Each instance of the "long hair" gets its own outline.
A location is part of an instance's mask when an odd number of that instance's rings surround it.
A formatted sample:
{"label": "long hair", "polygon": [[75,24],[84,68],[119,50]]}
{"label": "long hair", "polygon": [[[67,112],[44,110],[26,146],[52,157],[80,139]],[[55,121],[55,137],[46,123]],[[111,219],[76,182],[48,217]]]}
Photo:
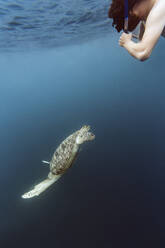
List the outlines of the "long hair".
{"label": "long hair", "polygon": [[[119,32],[124,29],[124,0],[112,0],[112,2],[109,9],[108,13],[108,17],[113,19],[112,27],[113,26],[114,26],[118,32]],[[132,18],[130,16],[128,24],[128,30],[131,31],[134,29],[140,20],[137,18],[136,17]],[[140,0],[128,0],[128,13],[133,8],[136,3],[142,1]]]}

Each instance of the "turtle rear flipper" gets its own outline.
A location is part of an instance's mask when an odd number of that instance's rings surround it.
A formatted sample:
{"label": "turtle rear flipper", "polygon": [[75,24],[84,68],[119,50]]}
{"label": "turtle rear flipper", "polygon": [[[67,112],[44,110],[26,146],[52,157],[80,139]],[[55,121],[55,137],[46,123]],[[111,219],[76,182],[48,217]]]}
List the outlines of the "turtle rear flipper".
{"label": "turtle rear flipper", "polygon": [[32,190],[22,195],[22,198],[31,198],[39,195],[54,183],[62,176],[60,175],[56,175],[51,178],[48,178],[35,186]]}

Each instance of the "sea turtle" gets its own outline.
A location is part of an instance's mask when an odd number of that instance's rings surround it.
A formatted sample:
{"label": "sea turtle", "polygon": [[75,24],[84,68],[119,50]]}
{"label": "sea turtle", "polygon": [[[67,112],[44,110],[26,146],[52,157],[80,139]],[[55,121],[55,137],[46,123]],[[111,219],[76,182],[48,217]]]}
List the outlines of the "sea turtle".
{"label": "sea turtle", "polygon": [[79,150],[79,146],[86,141],[93,140],[96,136],[90,132],[89,133],[90,127],[91,126],[83,126],[82,128],[66,138],[58,147],[54,153],[50,162],[45,161],[41,161],[50,165],[50,171],[48,175],[48,178],[35,186],[32,190],[22,195],[22,198],[31,198],[35,196],[37,196],[44,191],[55,182],[65,173],[67,169],[71,167],[77,155]]}

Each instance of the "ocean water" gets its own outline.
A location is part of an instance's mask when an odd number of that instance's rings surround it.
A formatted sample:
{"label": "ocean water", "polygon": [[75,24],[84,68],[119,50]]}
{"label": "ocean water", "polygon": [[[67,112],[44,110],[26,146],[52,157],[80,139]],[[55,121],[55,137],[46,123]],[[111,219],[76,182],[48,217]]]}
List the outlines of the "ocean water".
{"label": "ocean water", "polygon": [[18,0],[0,0],[0,50],[13,51],[13,50],[20,51],[36,49],[36,50],[52,48],[72,44],[81,43],[90,39],[94,39],[100,36],[104,36],[110,29],[109,24],[110,22],[107,17],[107,11],[110,1],[108,0],[97,1],[91,0],[39,0],[30,0],[26,1]]}
{"label": "ocean water", "polygon": [[[20,248],[64,247],[117,248],[123,247],[132,248],[154,247],[163,248],[165,244],[164,234],[165,230],[165,131],[165,100],[164,61],[165,55],[164,44],[165,40],[161,38],[149,60],[143,63],[137,61],[128,55],[126,51],[118,46],[119,35],[111,27],[111,23],[106,17],[109,1],[39,1],[0,1],[2,16],[1,20],[0,43],[1,54],[0,59],[0,175],[0,247],[5,248],[15,247]],[[38,197],[25,200],[20,197],[35,184],[46,178],[49,168],[40,161],[50,159],[54,151],[63,139],[85,124],[90,124],[92,132],[97,136],[95,140],[82,145],[79,155],[72,168],[54,185]],[[64,8],[69,14],[68,20],[75,20],[76,35],[66,35],[65,30],[72,28],[72,24],[62,25],[63,12]],[[25,25],[33,26],[41,14],[46,18],[38,24],[38,28],[30,28],[26,30]],[[10,24],[13,29],[9,31],[9,19],[13,20],[18,16],[23,18],[16,18],[21,24]],[[48,28],[60,25],[59,29],[51,32]],[[57,20],[53,13],[56,9],[59,14]],[[85,20],[80,18],[90,11]],[[79,17],[82,21],[78,23]]]}

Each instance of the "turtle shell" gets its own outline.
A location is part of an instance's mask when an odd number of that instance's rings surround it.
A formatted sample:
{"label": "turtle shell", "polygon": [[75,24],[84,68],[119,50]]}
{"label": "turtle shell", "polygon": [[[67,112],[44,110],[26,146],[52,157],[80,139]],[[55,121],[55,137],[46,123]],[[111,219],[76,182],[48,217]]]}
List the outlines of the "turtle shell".
{"label": "turtle shell", "polygon": [[50,163],[50,170],[52,174],[56,175],[63,174],[73,163],[77,155],[79,146],[76,143],[77,132],[71,135],[61,143],[54,153],[52,157],[52,159]]}

